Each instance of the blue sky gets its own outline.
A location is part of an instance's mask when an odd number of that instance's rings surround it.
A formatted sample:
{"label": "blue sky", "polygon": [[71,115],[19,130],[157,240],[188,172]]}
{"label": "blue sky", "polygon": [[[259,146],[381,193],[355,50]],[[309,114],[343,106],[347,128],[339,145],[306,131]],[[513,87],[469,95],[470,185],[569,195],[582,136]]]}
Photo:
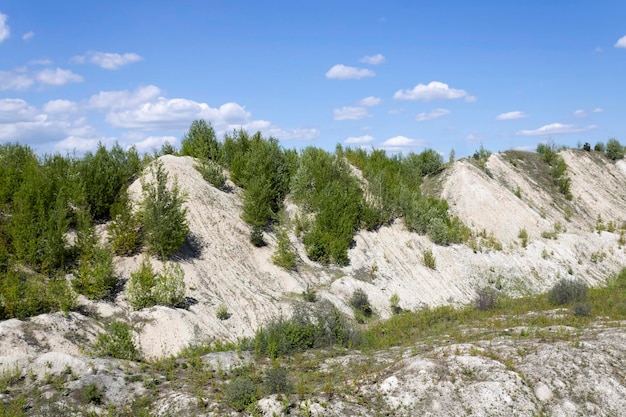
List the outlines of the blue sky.
{"label": "blue sky", "polygon": [[299,148],[312,145],[331,150],[338,144],[384,148],[393,152],[418,152],[428,146],[446,155],[453,147],[458,157],[472,154],[481,144],[493,151],[515,148],[530,149],[547,140],[569,146],[616,137],[624,143],[626,107],[626,3],[622,1],[331,1],[116,1],[100,2],[70,1],[0,1],[0,143],[12,141],[28,144],[43,153],[93,150],[98,142],[132,145],[147,151],[167,141],[177,144],[193,119],[204,118],[221,134],[241,127],[279,138],[284,147]]}

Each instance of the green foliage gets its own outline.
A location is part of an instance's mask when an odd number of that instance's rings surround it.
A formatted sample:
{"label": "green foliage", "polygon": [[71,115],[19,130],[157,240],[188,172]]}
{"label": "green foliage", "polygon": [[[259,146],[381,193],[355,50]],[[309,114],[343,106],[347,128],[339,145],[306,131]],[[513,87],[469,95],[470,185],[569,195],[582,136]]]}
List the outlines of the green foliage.
{"label": "green foliage", "polygon": [[424,265],[428,268],[432,269],[436,269],[436,258],[431,249],[425,249],[423,252],[422,261]]}
{"label": "green foliage", "polygon": [[577,303],[572,307],[572,311],[575,316],[586,317],[590,317],[591,315],[592,308],[589,304],[583,303]]}
{"label": "green foliage", "polygon": [[312,303],[317,301],[317,294],[314,288],[307,285],[307,287],[302,293],[303,299],[308,302]]}
{"label": "green foliage", "polygon": [[227,403],[237,411],[241,412],[249,406],[257,401],[257,388],[254,382],[248,376],[241,376],[235,378],[226,386],[225,393]]}
{"label": "green foliage", "polygon": [[335,345],[356,347],[360,342],[360,334],[354,329],[349,324],[338,309],[328,301],[322,301],[309,308],[301,304],[295,306],[291,317],[287,319],[282,316],[274,319],[255,333],[254,341],[254,347],[258,355],[264,355],[273,358],[307,350],[313,348],[330,347]]}
{"label": "green foliage", "polygon": [[231,315],[228,310],[228,306],[224,303],[221,303],[218,307],[218,308],[216,312],[216,317],[221,320],[227,320]]}
{"label": "green foliage", "polygon": [[619,160],[624,158],[624,148],[618,140],[614,138],[612,138],[607,141],[605,155],[610,159],[614,161]]}
{"label": "green foliage", "polygon": [[283,367],[277,366],[268,369],[265,373],[263,380],[263,385],[265,394],[289,394],[292,389],[291,383],[289,382],[287,369]]}
{"label": "green foliage", "polygon": [[274,264],[287,270],[296,270],[296,255],[294,251],[291,246],[286,230],[282,228],[278,228],[276,231],[277,237],[277,248],[275,252],[272,257],[272,261]]}
{"label": "green foliage", "polygon": [[168,262],[163,265],[163,270],[155,277],[155,285],[153,289],[153,295],[155,304],[167,306],[175,306],[181,304],[185,298],[185,292],[184,273],[180,265]]}
{"label": "green foliage", "polygon": [[399,304],[400,302],[400,298],[398,294],[394,293],[392,295],[389,300],[391,309],[394,315],[395,314],[399,314],[402,310],[402,309]]}
{"label": "green foliage", "polygon": [[250,242],[256,247],[261,247],[266,246],[266,242],[264,241],[263,234],[263,230],[261,226],[257,225],[256,225],[251,228]]}
{"label": "green foliage", "polygon": [[93,404],[98,405],[102,404],[103,394],[101,389],[94,381],[85,387],[83,393],[83,399],[85,403],[89,403]]}
{"label": "green foliage", "polygon": [[189,232],[189,226],[186,218],[187,208],[183,207],[184,197],[174,180],[172,187],[168,190],[168,175],[159,161],[155,161],[151,166],[150,170],[153,180],[152,182],[142,181],[143,199],[141,206],[141,214],[145,243],[150,253],[158,256],[163,259],[175,252],[182,246]]}
{"label": "green foliage", "polygon": [[79,261],[79,265],[73,283],[74,289],[79,293],[84,295],[88,298],[94,300],[103,298],[111,294],[117,284],[118,279],[113,268],[112,255],[110,249],[102,247],[94,247],[91,253],[82,255]]}
{"label": "green foliage", "polygon": [[184,135],[181,141],[181,155],[191,156],[199,159],[204,162],[208,160],[216,162],[219,162],[221,157],[221,144],[217,139],[212,125],[203,120],[194,120],[189,129]]}
{"label": "green foliage", "polygon": [[594,151],[600,152],[604,153],[606,151],[606,147],[604,143],[600,141],[594,145]]}
{"label": "green foliage", "polygon": [[226,182],[226,178],[223,173],[222,169],[218,164],[214,162],[209,160],[204,160],[194,166],[197,171],[202,175],[203,179],[219,189],[221,189],[225,186]]}
{"label": "green foliage", "polygon": [[15,192],[20,189],[21,185],[25,178],[25,174],[38,165],[38,161],[34,152],[27,146],[16,143],[5,143],[0,146],[0,210],[10,210]]}
{"label": "green foliage", "polygon": [[550,165],[551,169],[551,175],[555,184],[563,195],[570,201],[573,197],[570,191],[571,180],[567,174],[567,166],[563,158],[558,153],[558,149],[553,141],[549,141],[545,144],[541,143],[537,145],[537,153],[541,155],[542,160]]}
{"label": "green foliage", "polygon": [[522,247],[525,248],[527,247],[529,236],[527,231],[524,227],[519,230],[518,237],[521,241]]}
{"label": "green foliage", "polygon": [[358,312],[362,313],[366,317],[370,317],[373,311],[368,297],[364,290],[358,287],[353,293],[349,301],[350,305]]}
{"label": "green foliage", "polygon": [[548,293],[548,299],[552,304],[561,305],[577,301],[584,301],[587,299],[588,291],[588,285],[579,279],[573,280],[563,278],[558,281],[555,284]]}
{"label": "green foliage", "polygon": [[119,321],[114,321],[108,325],[106,331],[98,334],[94,347],[94,353],[96,356],[109,357],[134,361],[138,359],[139,355],[133,340],[132,329],[129,324]]}
{"label": "green foliage", "polygon": [[426,149],[417,156],[419,160],[420,171],[422,176],[432,175],[437,173],[443,169],[443,158],[439,153],[432,149]]}
{"label": "green foliage", "polygon": [[118,255],[128,256],[133,254],[137,251],[140,241],[140,224],[138,216],[133,212],[131,202],[127,191],[122,191],[120,198],[111,208],[112,222],[108,225],[109,242],[114,253]]}
{"label": "green foliage", "polygon": [[184,274],[180,265],[172,263],[165,263],[161,272],[155,275],[153,267],[148,257],[145,257],[137,271],[131,273],[130,279],[127,284],[127,295],[129,303],[133,308],[138,309],[150,307],[155,305],[174,306],[181,304],[184,300],[185,292]]}
{"label": "green foliage", "polygon": [[111,207],[117,199],[120,192],[140,170],[141,164],[137,151],[133,148],[126,152],[117,144],[109,151],[103,144],[99,144],[95,154],[88,152],[79,164],[80,180],[84,186],[87,198],[86,202],[89,206],[94,219],[98,221],[108,219]]}
{"label": "green foliage", "polygon": [[145,257],[142,262],[138,270],[131,273],[127,283],[126,292],[129,304],[135,309],[139,309],[154,306],[154,301],[152,291],[155,284],[155,274],[151,263],[148,257]]}

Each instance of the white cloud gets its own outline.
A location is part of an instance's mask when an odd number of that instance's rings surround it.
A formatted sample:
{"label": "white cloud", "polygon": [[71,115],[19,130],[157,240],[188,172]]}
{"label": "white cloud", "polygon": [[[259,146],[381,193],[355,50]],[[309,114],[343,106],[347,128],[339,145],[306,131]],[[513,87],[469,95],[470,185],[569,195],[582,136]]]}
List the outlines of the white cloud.
{"label": "white cloud", "polygon": [[579,118],[586,118],[588,117],[588,113],[584,110],[578,109],[573,112],[574,117]]}
{"label": "white cloud", "polygon": [[413,147],[424,146],[425,142],[421,140],[416,139],[412,139],[404,136],[397,136],[390,138],[385,141],[381,144],[381,147],[388,148],[400,148]]}
{"label": "white cloud", "polygon": [[496,120],[511,120],[525,118],[530,117],[525,113],[521,111],[512,111],[510,112],[502,113],[496,117]]}
{"label": "white cloud", "polygon": [[78,104],[72,101],[60,99],[52,100],[46,103],[43,107],[43,112],[56,115],[65,115],[69,114],[74,113],[78,110]]}
{"label": "white cloud", "polygon": [[126,53],[122,54],[114,53],[96,52],[91,53],[89,58],[90,62],[95,64],[105,69],[114,70],[121,68],[123,66],[143,60],[143,58],[137,54],[133,53]]}
{"label": "white cloud", "polygon": [[458,89],[450,88],[448,84],[436,81],[433,81],[426,85],[420,83],[410,90],[399,90],[393,95],[393,99],[431,101],[436,100],[446,100],[464,98],[466,102],[471,102],[476,101],[476,98],[468,94],[466,91]]}
{"label": "white cloud", "polygon": [[25,74],[14,71],[13,72],[7,71],[0,71],[0,90],[26,90],[35,83],[32,78]]}
{"label": "white cloud", "polygon": [[168,143],[175,147],[178,146],[178,139],[173,136],[150,136],[142,140],[134,143],[139,153],[148,152],[154,149],[160,149],[163,144]]}
{"label": "white cloud", "polygon": [[614,46],[617,48],[626,48],[626,36],[623,36],[618,40]]}
{"label": "white cloud", "polygon": [[397,115],[401,114],[405,112],[405,110],[404,108],[401,108],[397,109],[392,109],[388,111],[388,114],[391,115]]}
{"label": "white cloud", "polygon": [[344,142],[344,143],[349,144],[362,144],[372,142],[375,138],[370,135],[363,135],[365,136],[353,137],[348,137]]}
{"label": "white cloud", "polygon": [[34,36],[34,32],[32,31],[30,31],[22,35],[22,39],[26,41],[32,39]]}
{"label": "white cloud", "polygon": [[140,87],[133,92],[129,92],[128,90],[108,91],[100,91],[97,95],[93,95],[88,102],[89,107],[103,110],[128,109],[139,106],[157,98],[161,95],[161,90],[157,87],[153,85],[149,85]]}
{"label": "white cloud", "polygon": [[10,29],[7,23],[6,22],[8,18],[8,16],[4,14],[0,13],[0,43],[1,43],[9,37],[10,33]]}
{"label": "white cloud", "polygon": [[604,110],[601,108],[595,108],[591,111],[594,113],[602,113]]}
{"label": "white cloud", "polygon": [[370,96],[360,100],[357,104],[360,106],[370,107],[378,105],[382,100],[381,98],[372,96]]}
{"label": "white cloud", "polygon": [[377,54],[375,55],[369,56],[365,56],[358,61],[365,63],[372,65],[376,65],[384,63],[387,59],[381,54]]}
{"label": "white cloud", "polygon": [[49,69],[45,69],[36,74],[36,80],[43,84],[54,85],[62,85],[73,82],[78,83],[83,82],[83,77],[79,75],[74,73],[70,70],[60,69],[62,68],[56,68],[55,70]]}
{"label": "white cloud", "polygon": [[559,123],[552,123],[533,130],[521,130],[517,132],[517,135],[528,136],[558,135],[563,134],[569,134],[578,133],[594,129],[597,127],[594,125],[583,127],[572,125],[566,125]]}
{"label": "white cloud", "polygon": [[343,120],[358,120],[366,118],[370,116],[366,108],[362,107],[355,107],[345,106],[340,109],[333,109],[333,118],[338,121]]}
{"label": "white cloud", "polygon": [[360,79],[366,77],[371,77],[376,76],[374,72],[368,69],[364,69],[355,67],[346,66],[342,64],[338,64],[330,68],[326,74],[326,77],[330,79]]}
{"label": "white cloud", "polygon": [[416,117],[417,122],[421,122],[431,120],[445,116],[451,114],[451,111],[446,109],[441,108],[437,108],[428,113],[422,112],[424,113],[419,113]]}
{"label": "white cloud", "polygon": [[7,98],[5,99],[0,99],[0,123],[9,122],[13,123],[18,122],[22,122],[32,120],[37,115],[37,111],[34,107],[29,105],[24,99],[11,99]]}
{"label": "white cloud", "polygon": [[54,149],[60,152],[70,152],[74,151],[82,153],[96,149],[99,143],[106,146],[110,146],[114,145],[117,139],[113,137],[81,137],[72,135],[67,137],[60,141],[54,144]]}

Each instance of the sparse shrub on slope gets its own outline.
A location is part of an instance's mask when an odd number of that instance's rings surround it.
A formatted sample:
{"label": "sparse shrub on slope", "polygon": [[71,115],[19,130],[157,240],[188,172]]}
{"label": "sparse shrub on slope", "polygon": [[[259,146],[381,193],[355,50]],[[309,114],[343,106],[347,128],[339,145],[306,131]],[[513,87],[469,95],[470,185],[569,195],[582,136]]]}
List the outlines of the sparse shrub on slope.
{"label": "sparse shrub on slope", "polygon": [[163,259],[175,252],[182,246],[189,232],[189,226],[186,218],[187,208],[183,206],[184,198],[175,180],[171,190],[167,188],[168,175],[160,161],[156,161],[150,166],[153,182],[142,181],[143,199],[140,213],[143,226],[145,243],[150,253],[158,256]]}
{"label": "sparse shrub on slope", "polygon": [[588,287],[586,283],[578,279],[573,280],[564,278],[562,278],[555,284],[549,292],[548,297],[551,303],[558,305],[566,304],[577,301],[585,301],[588,293]]}
{"label": "sparse shrub on slope", "polygon": [[138,248],[140,241],[140,222],[137,214],[133,213],[130,200],[127,191],[123,191],[120,196],[120,199],[112,206],[111,211],[112,221],[108,227],[109,239],[113,252],[118,255],[132,255]]}
{"label": "sparse shrub on slope", "polygon": [[129,303],[133,308],[138,309],[150,307],[155,305],[174,306],[181,304],[184,300],[185,292],[184,274],[181,267],[177,264],[168,262],[163,265],[163,270],[156,275],[149,258],[144,258],[141,265],[137,271],[132,272],[126,288]]}
{"label": "sparse shrub on slope", "polygon": [[248,376],[242,376],[234,378],[226,387],[225,392],[227,403],[238,412],[243,411],[257,400],[257,388],[254,382]]}
{"label": "sparse shrub on slope", "polygon": [[139,353],[134,343],[131,326],[126,323],[119,321],[114,321],[107,326],[106,331],[98,334],[93,348],[95,356],[109,357],[128,360],[137,360],[139,357]]}
{"label": "sparse shrub on slope", "polygon": [[281,267],[287,270],[294,270],[296,267],[296,255],[294,251],[291,246],[287,232],[283,228],[279,228],[276,230],[277,238],[277,248],[275,252],[272,256],[272,262],[276,265]]}
{"label": "sparse shrub on slope", "polygon": [[551,175],[555,184],[566,199],[571,200],[573,197],[570,190],[571,180],[567,174],[567,166],[563,158],[558,153],[558,147],[551,141],[545,144],[541,143],[537,145],[537,153],[541,155],[542,160],[550,165],[551,169]]}

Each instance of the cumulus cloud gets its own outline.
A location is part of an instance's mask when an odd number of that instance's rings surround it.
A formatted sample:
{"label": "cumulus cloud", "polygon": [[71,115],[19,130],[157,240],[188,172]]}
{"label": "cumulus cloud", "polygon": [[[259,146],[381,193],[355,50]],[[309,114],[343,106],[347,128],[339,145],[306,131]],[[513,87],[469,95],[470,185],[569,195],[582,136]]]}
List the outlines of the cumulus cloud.
{"label": "cumulus cloud", "polygon": [[374,141],[374,137],[370,135],[363,135],[365,136],[352,137],[348,137],[344,142],[344,143],[349,144],[361,144],[368,143]]}
{"label": "cumulus cloud", "polygon": [[78,110],[78,104],[72,101],[61,99],[52,100],[43,105],[43,110],[45,113],[57,115],[66,115],[74,113]]}
{"label": "cumulus cloud", "polygon": [[34,80],[26,74],[15,71],[0,71],[0,90],[16,90],[18,91],[27,89],[34,84]]}
{"label": "cumulus cloud", "polygon": [[370,96],[365,98],[364,98],[359,101],[358,104],[360,106],[370,107],[378,105],[382,100],[378,97]]}
{"label": "cumulus cloud", "polygon": [[427,113],[426,112],[420,113],[416,116],[416,121],[421,122],[431,120],[445,116],[451,114],[451,111],[446,109],[441,108],[437,108]]}
{"label": "cumulus cloud", "polygon": [[0,13],[0,43],[1,43],[9,37],[10,33],[10,29],[7,23],[8,16],[4,14]]}
{"label": "cumulus cloud", "polygon": [[138,87],[135,91],[131,92],[127,90],[109,91],[100,91],[97,95],[93,95],[88,101],[88,106],[94,108],[102,110],[129,109],[141,105],[157,98],[161,95],[161,90],[157,87],[153,85]]}
{"label": "cumulus cloud", "polygon": [[75,151],[79,153],[82,153],[96,149],[99,143],[108,146],[113,146],[117,140],[115,137],[106,137],[102,136],[96,137],[81,137],[71,135],[59,141],[54,144],[54,149],[60,152],[70,152]]}
{"label": "cumulus cloud", "polygon": [[51,69],[48,68],[41,71],[36,74],[36,80],[43,84],[54,85],[58,86],[63,85],[69,83],[79,83],[83,81],[83,77],[79,75],[74,73],[70,70],[62,69],[61,68]]}
{"label": "cumulus cloud", "polygon": [[390,152],[399,152],[408,151],[414,148],[423,147],[426,143],[422,140],[417,139],[413,139],[403,136],[395,136],[384,141],[379,147],[380,148]]}
{"label": "cumulus cloud", "polygon": [[35,59],[37,60],[32,60],[27,64],[31,65],[35,65],[48,66],[53,64],[53,61],[49,59]]}
{"label": "cumulus cloud", "polygon": [[32,39],[34,36],[34,32],[32,31],[30,31],[21,36],[24,41],[26,41]]}
{"label": "cumulus cloud", "polygon": [[366,118],[370,116],[366,108],[362,107],[357,107],[345,106],[341,108],[333,110],[333,118],[338,121],[343,120],[358,120]]}
{"label": "cumulus cloud", "polygon": [[619,48],[626,48],[626,36],[623,36],[618,40],[614,46],[614,47]]}
{"label": "cumulus cloud", "polygon": [[533,130],[521,130],[517,132],[517,135],[528,136],[558,135],[563,134],[569,134],[578,133],[591,130],[596,128],[596,126],[592,125],[584,127],[572,125],[557,123],[552,123]]}
{"label": "cumulus cloud", "polygon": [[579,109],[573,112],[574,117],[579,118],[586,118],[588,117],[588,113],[585,110]]}
{"label": "cumulus cloud", "polygon": [[112,70],[116,70],[126,65],[144,60],[141,56],[135,53],[124,53],[124,54],[104,52],[88,52],[87,54],[80,56],[76,56],[72,58],[72,61],[76,63],[83,63],[88,61],[105,69]]}
{"label": "cumulus cloud", "polygon": [[604,110],[603,109],[598,107],[599,108],[595,108],[591,111],[594,113],[602,113]]}
{"label": "cumulus cloud", "polygon": [[464,98],[466,102],[471,102],[476,101],[475,97],[470,95],[464,90],[450,88],[448,84],[436,81],[433,81],[426,85],[421,83],[417,85],[412,89],[406,90],[398,90],[392,98],[400,100],[419,100],[423,101],[446,100]]}
{"label": "cumulus cloud", "polygon": [[20,122],[32,120],[37,115],[37,111],[35,107],[31,106],[23,99],[13,99],[8,98],[4,99],[0,99],[0,123],[9,122]]}
{"label": "cumulus cloud", "polygon": [[148,152],[154,149],[159,149],[166,143],[168,143],[175,147],[179,146],[178,145],[178,139],[173,136],[150,136],[142,140],[134,143],[135,146],[139,152]]}
{"label": "cumulus cloud", "polygon": [[384,63],[387,59],[381,54],[377,54],[375,55],[369,56],[365,56],[358,61],[365,63],[372,65],[376,65]]}
{"label": "cumulus cloud", "polygon": [[521,111],[512,111],[510,112],[502,113],[496,117],[496,120],[511,120],[525,118],[530,117],[525,113]]}
{"label": "cumulus cloud", "polygon": [[326,76],[329,79],[359,79],[367,77],[371,77],[375,76],[375,72],[368,69],[346,66],[342,64],[335,65],[327,71]]}

